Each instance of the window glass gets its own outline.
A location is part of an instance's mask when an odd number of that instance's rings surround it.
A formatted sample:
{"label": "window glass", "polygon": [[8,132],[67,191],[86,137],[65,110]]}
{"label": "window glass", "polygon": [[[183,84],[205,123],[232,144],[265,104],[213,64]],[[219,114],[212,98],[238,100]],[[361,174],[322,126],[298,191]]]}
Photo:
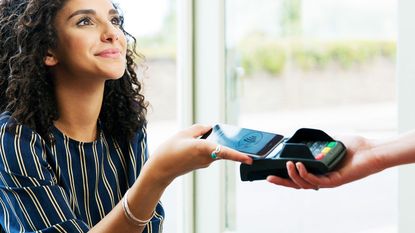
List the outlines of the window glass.
{"label": "window glass", "polygon": [[[154,0],[150,1],[144,0],[115,0],[123,12],[125,19],[125,30],[137,38],[137,51],[145,57],[144,60],[136,60],[141,64],[139,68],[139,77],[144,84],[143,92],[150,105],[148,113],[148,143],[150,156],[156,147],[171,135],[178,130],[178,124],[176,110],[176,54],[176,0]],[[178,220],[177,215],[178,208],[177,203],[180,186],[180,180],[176,179],[166,190],[162,198],[163,205],[166,213],[166,218],[164,224],[164,231],[169,232],[176,232]]]}
{"label": "window glass", "polygon": [[[396,133],[397,123],[395,90],[397,15],[397,0],[378,1],[374,0],[361,1],[355,0],[263,0],[259,1],[243,0],[226,0],[227,87],[228,118],[230,122],[245,127],[280,133],[288,137],[301,127],[319,128],[334,136],[340,134],[357,134],[372,138],[388,137]],[[354,232],[397,232],[397,171],[392,169],[335,189],[314,191],[290,189],[269,184],[264,181],[239,182],[239,166],[236,170],[236,187],[227,191],[236,193],[235,211],[228,210],[228,219],[236,218],[236,223],[229,228],[240,233],[263,232],[345,233]]]}

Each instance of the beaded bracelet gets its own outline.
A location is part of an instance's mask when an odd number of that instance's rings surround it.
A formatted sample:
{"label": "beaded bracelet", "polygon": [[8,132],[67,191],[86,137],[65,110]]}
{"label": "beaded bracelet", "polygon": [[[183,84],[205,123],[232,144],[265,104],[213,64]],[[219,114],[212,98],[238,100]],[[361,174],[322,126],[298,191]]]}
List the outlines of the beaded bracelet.
{"label": "beaded bracelet", "polygon": [[135,217],[131,212],[128,205],[128,197],[129,189],[128,189],[125,194],[122,201],[122,205],[124,210],[124,213],[128,220],[135,225],[139,227],[143,227],[143,226],[147,225],[154,216],[155,215],[155,211],[154,210],[150,218],[146,220],[142,220]]}

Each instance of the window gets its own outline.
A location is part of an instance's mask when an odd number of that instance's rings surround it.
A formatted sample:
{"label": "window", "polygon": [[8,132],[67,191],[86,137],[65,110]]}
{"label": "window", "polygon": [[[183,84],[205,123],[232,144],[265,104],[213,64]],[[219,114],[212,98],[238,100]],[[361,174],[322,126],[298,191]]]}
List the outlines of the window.
{"label": "window", "polygon": [[[153,1],[139,0],[132,1],[126,0],[116,0],[124,14],[126,30],[137,39],[137,51],[145,56],[145,60],[143,64],[139,69],[140,76],[144,85],[144,94],[150,105],[148,113],[148,143],[150,155],[154,149],[168,137],[178,130],[177,110],[177,90],[176,85],[177,81],[176,72],[177,68],[176,61],[176,0],[151,0]],[[164,231],[169,232],[176,232],[178,221],[178,191],[180,188],[180,179],[177,179],[173,184],[168,187],[162,198],[167,218],[164,223]]]}
{"label": "window", "polygon": [[[241,126],[275,132],[289,136],[299,127],[321,128],[331,134],[358,134],[373,138],[384,137],[396,134],[397,124],[395,89],[397,16],[397,1],[391,0],[383,1],[331,0],[265,0],[258,2],[247,0],[226,0],[227,91],[228,117],[230,122]],[[227,192],[236,192],[235,211],[228,211],[228,215],[233,216],[237,221],[228,228],[238,233],[259,232],[334,232],[375,232],[397,232],[397,170],[391,169],[361,181],[330,190],[300,191],[271,185],[264,182],[243,183],[237,180],[235,189]],[[240,175],[237,167],[236,178]]]}
{"label": "window", "polygon": [[[194,107],[193,116],[196,120],[205,123],[214,119],[242,126],[276,132],[289,136],[296,129],[302,127],[313,127],[322,129],[331,134],[353,133],[375,138],[396,134],[397,124],[395,90],[395,61],[397,25],[396,20],[397,1],[317,0],[264,0],[257,2],[246,0],[189,0],[177,2],[187,6],[189,23],[194,32],[186,31],[194,41],[188,41],[189,58],[187,73],[195,76],[193,99],[187,103]],[[257,232],[332,232],[385,233],[397,233],[397,170],[391,169],[357,182],[336,189],[315,191],[302,191],[279,187],[260,181],[247,183],[239,181],[238,167],[228,164],[219,163],[195,175],[193,191],[194,216],[186,216],[187,232],[223,232],[223,224],[227,231],[240,233]],[[176,103],[176,84],[178,80],[175,74],[178,68],[174,58],[176,53],[175,0],[133,1],[117,0],[125,11],[127,30],[138,38],[139,50],[146,55],[148,69],[144,80],[146,96],[152,105],[149,114],[149,141],[150,151],[178,128]],[[164,228],[166,232],[177,232],[180,214],[175,214],[181,209],[179,183],[170,186],[163,197],[167,216]],[[225,117],[211,105],[226,109]],[[226,81],[226,93],[221,93],[222,81]],[[222,44],[223,29],[226,37],[225,51]],[[224,166],[229,170],[225,178],[222,173]],[[226,51],[226,61],[221,58]],[[226,63],[226,71],[221,70]]]}

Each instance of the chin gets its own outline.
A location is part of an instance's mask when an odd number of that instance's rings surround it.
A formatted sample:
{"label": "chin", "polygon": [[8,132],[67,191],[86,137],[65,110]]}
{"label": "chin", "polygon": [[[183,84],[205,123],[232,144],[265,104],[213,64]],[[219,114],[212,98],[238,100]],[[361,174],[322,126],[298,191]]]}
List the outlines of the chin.
{"label": "chin", "polygon": [[126,71],[124,66],[121,70],[121,68],[114,70],[113,70],[106,72],[105,78],[106,77],[107,77],[109,81],[110,80],[116,80],[122,78],[122,77],[125,73]]}
{"label": "chin", "polygon": [[122,78],[124,74],[124,72],[120,74],[111,74],[107,76],[108,78],[108,80],[117,80]]}

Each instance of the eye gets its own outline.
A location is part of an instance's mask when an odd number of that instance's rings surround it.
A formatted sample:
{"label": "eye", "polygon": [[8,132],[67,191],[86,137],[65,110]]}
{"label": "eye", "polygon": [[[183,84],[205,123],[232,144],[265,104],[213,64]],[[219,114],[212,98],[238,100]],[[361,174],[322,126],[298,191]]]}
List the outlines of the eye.
{"label": "eye", "polygon": [[82,18],[77,22],[77,26],[83,26],[92,25],[92,21],[90,17],[84,17]]}
{"label": "eye", "polygon": [[119,16],[114,16],[116,17],[111,18],[111,22],[113,25],[120,26],[123,24],[123,17]]}

